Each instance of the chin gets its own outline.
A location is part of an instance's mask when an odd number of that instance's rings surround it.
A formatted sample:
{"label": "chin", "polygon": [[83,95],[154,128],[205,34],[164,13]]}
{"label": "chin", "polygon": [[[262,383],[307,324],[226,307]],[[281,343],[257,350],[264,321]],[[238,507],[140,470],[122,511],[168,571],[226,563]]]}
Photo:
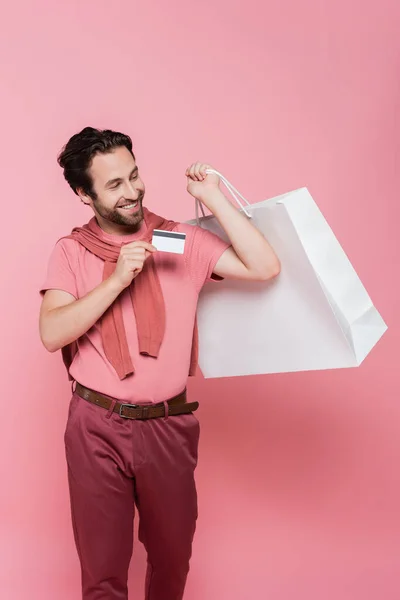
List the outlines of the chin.
{"label": "chin", "polygon": [[126,220],[125,223],[128,226],[137,226],[141,224],[144,218],[143,212],[141,209],[140,212],[138,214],[134,215],[132,215],[132,217]]}
{"label": "chin", "polygon": [[115,211],[111,214],[109,214],[106,218],[110,221],[118,225],[128,227],[132,227],[137,226],[144,220],[144,215],[142,207],[135,213],[130,215],[122,215],[120,211]]}

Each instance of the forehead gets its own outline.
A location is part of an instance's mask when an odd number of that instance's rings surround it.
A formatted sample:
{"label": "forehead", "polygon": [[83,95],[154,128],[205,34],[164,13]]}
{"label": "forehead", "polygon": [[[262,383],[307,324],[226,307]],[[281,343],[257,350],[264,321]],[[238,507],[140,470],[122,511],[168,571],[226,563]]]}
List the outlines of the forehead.
{"label": "forehead", "polygon": [[100,184],[105,183],[111,179],[128,177],[136,165],[134,158],[127,148],[123,147],[119,147],[111,152],[98,154],[94,157],[90,168],[90,172],[92,179]]}

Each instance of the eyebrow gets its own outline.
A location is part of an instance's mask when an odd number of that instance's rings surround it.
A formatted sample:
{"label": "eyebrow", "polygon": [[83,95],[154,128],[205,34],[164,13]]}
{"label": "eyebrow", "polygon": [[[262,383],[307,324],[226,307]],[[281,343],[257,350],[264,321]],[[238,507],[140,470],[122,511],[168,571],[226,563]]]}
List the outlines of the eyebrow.
{"label": "eyebrow", "polygon": [[[111,187],[117,183],[119,183],[123,180],[120,178],[116,178],[111,180],[110,180],[105,184],[105,188]],[[138,167],[136,166],[132,171],[130,174],[130,177],[138,172]]]}

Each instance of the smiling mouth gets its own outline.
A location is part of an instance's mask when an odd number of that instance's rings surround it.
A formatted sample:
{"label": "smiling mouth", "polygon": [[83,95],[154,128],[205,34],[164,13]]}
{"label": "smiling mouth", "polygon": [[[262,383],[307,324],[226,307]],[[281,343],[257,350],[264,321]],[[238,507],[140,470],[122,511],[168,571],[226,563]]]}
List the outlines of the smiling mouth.
{"label": "smiling mouth", "polygon": [[119,206],[119,208],[126,210],[127,210],[137,207],[139,203],[138,199],[137,201],[136,201],[132,203],[126,204],[122,206]]}

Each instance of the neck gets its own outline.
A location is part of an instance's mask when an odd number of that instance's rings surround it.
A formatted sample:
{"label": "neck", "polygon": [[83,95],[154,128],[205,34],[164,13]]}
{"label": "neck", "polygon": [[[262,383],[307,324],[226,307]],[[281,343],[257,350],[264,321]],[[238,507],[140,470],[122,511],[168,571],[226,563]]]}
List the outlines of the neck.
{"label": "neck", "polygon": [[113,235],[128,236],[137,233],[141,228],[143,224],[144,218],[137,224],[129,226],[130,225],[120,225],[112,222],[102,217],[96,213],[95,216],[97,222],[100,228],[106,233]]}

